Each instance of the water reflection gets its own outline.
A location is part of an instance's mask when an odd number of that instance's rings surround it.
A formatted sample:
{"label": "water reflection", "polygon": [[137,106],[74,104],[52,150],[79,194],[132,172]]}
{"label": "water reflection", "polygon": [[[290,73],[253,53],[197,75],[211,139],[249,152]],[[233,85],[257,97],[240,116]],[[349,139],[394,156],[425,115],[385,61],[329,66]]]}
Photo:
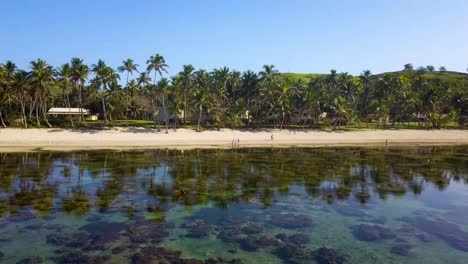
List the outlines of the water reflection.
{"label": "water reflection", "polygon": [[[335,149],[276,149],[204,150],[181,151],[175,150],[157,150],[142,152],[102,152],[1,154],[0,181],[0,214],[14,213],[23,207],[32,206],[37,214],[47,217],[55,208],[76,215],[85,215],[93,206],[104,212],[111,209],[132,212],[141,210],[154,211],[162,210],[171,203],[182,204],[189,207],[194,205],[212,203],[220,207],[239,202],[259,201],[266,208],[273,204],[276,196],[287,195],[291,186],[303,186],[309,197],[332,203],[337,200],[355,199],[361,203],[367,203],[373,199],[387,199],[388,195],[400,196],[410,192],[416,195],[421,194],[427,185],[432,185],[443,191],[452,181],[468,183],[468,165],[463,148],[421,147],[409,150],[393,149],[388,150],[339,148]],[[134,203],[145,195],[146,204]]]}
{"label": "water reflection", "polygon": [[[188,263],[202,259],[207,263],[267,262],[326,263],[358,262],[362,263],[386,260],[412,262],[435,260],[457,262],[460,256],[468,257],[468,228],[467,213],[455,209],[460,206],[467,209],[468,155],[464,147],[415,147],[386,149],[364,148],[195,150],[157,150],[133,152],[109,151],[64,153],[58,152],[0,153],[0,244],[6,247],[0,253],[9,256],[8,261],[13,263],[26,257],[28,250],[17,246],[32,243],[25,230],[36,230],[39,238],[37,254],[58,263],[130,262],[141,263],[160,261]],[[457,251],[449,256],[439,253],[447,247]],[[365,257],[377,253],[376,259],[372,260]],[[224,259],[211,259],[206,257],[218,257],[220,253]],[[445,243],[443,248],[431,242]],[[217,251],[208,254],[210,248]]]}

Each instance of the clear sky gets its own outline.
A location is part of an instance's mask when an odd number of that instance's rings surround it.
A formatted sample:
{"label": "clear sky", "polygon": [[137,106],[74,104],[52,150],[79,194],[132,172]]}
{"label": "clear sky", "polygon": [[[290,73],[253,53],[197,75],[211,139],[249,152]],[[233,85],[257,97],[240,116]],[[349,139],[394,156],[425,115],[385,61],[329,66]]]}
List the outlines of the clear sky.
{"label": "clear sky", "polygon": [[324,73],[333,68],[358,75],[363,69],[370,69],[375,73],[398,70],[406,63],[412,62],[415,66],[425,65],[446,66],[448,70],[465,71],[468,66],[468,0],[462,0],[358,0],[354,1],[340,0],[171,0],[161,1],[141,0],[137,1],[69,0],[1,0],[0,61],[11,59],[21,67],[26,67],[30,61],[39,57],[56,66],[65,63],[72,57],[80,57],[89,65],[101,58],[114,68],[128,56],[142,66],[149,56],[156,53],[163,55],[170,67],[169,71],[171,75],[179,72],[183,64],[191,64],[195,67],[210,70],[215,67],[227,66],[239,70],[260,70],[263,64],[274,64],[281,72]]}

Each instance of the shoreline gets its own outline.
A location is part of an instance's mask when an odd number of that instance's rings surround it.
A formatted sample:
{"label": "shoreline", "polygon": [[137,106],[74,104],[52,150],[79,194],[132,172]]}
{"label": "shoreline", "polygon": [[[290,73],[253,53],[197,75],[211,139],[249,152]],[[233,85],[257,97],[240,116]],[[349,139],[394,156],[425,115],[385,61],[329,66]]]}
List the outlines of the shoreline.
{"label": "shoreline", "polygon": [[35,129],[5,128],[0,130],[0,152],[56,151],[101,150],[124,150],[165,149],[228,148],[279,147],[323,147],[346,146],[409,146],[432,145],[468,145],[468,130],[379,130],[333,131],[307,130],[283,130],[273,129],[251,130],[239,130],[223,129],[219,131],[211,130],[200,132],[188,129],[169,130],[168,134],[148,128],[129,128],[118,127],[105,130],[77,129]]}

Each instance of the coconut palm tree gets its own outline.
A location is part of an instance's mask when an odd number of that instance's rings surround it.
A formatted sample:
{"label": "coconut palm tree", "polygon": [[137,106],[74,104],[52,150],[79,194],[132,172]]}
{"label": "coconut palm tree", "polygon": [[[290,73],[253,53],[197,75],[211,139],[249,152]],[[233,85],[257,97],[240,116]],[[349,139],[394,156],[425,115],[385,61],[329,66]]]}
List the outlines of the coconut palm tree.
{"label": "coconut palm tree", "polygon": [[36,111],[36,120],[38,125],[40,125],[39,118],[39,113],[41,113],[48,127],[52,127],[48,120],[46,115],[47,111],[47,100],[49,95],[49,91],[50,85],[54,80],[53,75],[53,70],[52,66],[48,65],[45,61],[41,59],[36,59],[38,60],[30,62],[31,76],[32,84],[36,89],[35,93]]}
{"label": "coconut palm tree", "polygon": [[95,87],[98,91],[98,94],[100,94],[102,106],[102,111],[104,118],[104,122],[107,122],[108,120],[106,112],[106,108],[105,97],[108,87],[111,83],[111,82],[115,81],[119,78],[113,69],[107,66],[103,60],[99,59],[97,63],[91,66],[91,70],[95,75],[95,79],[93,83]]}
{"label": "coconut palm tree", "polygon": [[20,71],[15,72],[13,81],[12,85],[14,92],[14,94],[19,102],[21,110],[23,127],[27,128],[28,126],[27,122],[26,109],[26,101],[27,101],[29,97],[28,90],[30,82],[29,81],[29,73],[23,70],[18,70]]}
{"label": "coconut palm tree", "polygon": [[134,111],[134,103],[139,94],[140,89],[138,83],[134,80],[130,80],[132,81],[128,82],[125,88],[125,101],[126,105],[125,116],[126,121],[127,119],[127,111],[131,111],[133,115]]}
{"label": "coconut palm tree", "polygon": [[372,88],[373,84],[372,74],[370,70],[364,70],[359,77],[360,83],[362,84],[363,90],[362,90],[360,106],[359,111],[361,118],[362,116],[363,118],[366,113],[368,101],[369,92]]}
{"label": "coconut palm tree", "polygon": [[159,54],[154,54],[156,55],[151,56],[149,60],[147,60],[147,70],[149,74],[152,71],[154,71],[154,75],[153,84],[156,85],[157,74],[161,75],[162,77],[163,73],[167,73],[167,70],[168,66],[165,61],[164,57]]}
{"label": "coconut palm tree", "polygon": [[11,107],[11,84],[14,78],[14,76],[17,70],[17,68],[16,64],[9,60],[2,64],[0,66],[0,73],[2,78],[2,82],[0,82],[0,122],[3,127],[6,127],[5,120],[4,122],[2,108],[6,105],[8,105],[10,109]]}
{"label": "coconut palm tree", "polygon": [[162,106],[164,114],[165,125],[166,129],[166,133],[168,133],[169,112],[166,106],[166,102],[168,94],[169,84],[170,84],[168,79],[166,78],[161,78],[158,82],[156,86]]}
{"label": "coconut palm tree", "polygon": [[71,124],[72,128],[74,125],[71,113],[71,107],[69,95],[70,91],[71,78],[72,74],[72,69],[69,63],[65,63],[57,69],[56,74],[61,85],[64,98],[64,100],[66,103],[67,107],[69,110],[69,117]]}
{"label": "coconut palm tree", "polygon": [[[248,116],[252,114],[252,99],[256,97],[258,94],[258,84],[259,80],[258,75],[254,72],[250,70],[243,72],[242,79],[242,90],[241,94],[244,99],[245,99],[245,103],[247,107],[248,112]],[[250,118],[247,118],[247,122],[250,122]]]}
{"label": "coconut palm tree", "polygon": [[150,84],[151,84],[151,78],[150,78],[148,73],[146,72],[141,72],[139,76],[136,80],[138,85],[142,87],[144,87]]}
{"label": "coconut palm tree", "polygon": [[[157,74],[159,74],[161,77],[163,73],[167,73],[167,70],[168,66],[165,61],[164,57],[159,54],[156,54],[151,56],[149,60],[148,59],[146,63],[147,65],[147,72],[150,73],[152,72],[150,71],[154,71],[153,87],[151,88],[155,89],[156,87]],[[153,109],[153,117],[154,127],[156,127],[157,116],[155,104],[156,102],[155,98],[151,98],[152,105]]]}
{"label": "coconut palm tree", "polygon": [[83,104],[82,90],[83,90],[85,83],[88,78],[90,71],[89,72],[89,67],[85,64],[83,64],[83,60],[75,57],[71,59],[71,67],[72,73],[71,78],[72,80],[75,84],[75,86],[78,91],[79,99],[80,121],[82,122],[84,121]]}
{"label": "coconut palm tree", "polygon": [[181,77],[183,92],[184,112],[184,126],[186,126],[188,107],[187,104],[188,94],[190,90],[193,86],[194,79],[195,77],[194,72],[194,68],[193,66],[189,64],[190,65],[183,65],[183,69],[180,73],[179,71],[179,76]]}
{"label": "coconut palm tree", "polygon": [[195,88],[196,88],[194,100],[194,105],[198,110],[198,115],[197,130],[200,131],[201,120],[203,113],[203,108],[208,106],[209,98],[209,91],[211,83],[210,75],[204,70],[200,70],[195,73]]}
{"label": "coconut palm tree", "polygon": [[118,67],[118,71],[122,73],[125,72],[127,72],[126,79],[126,84],[128,84],[129,80],[129,75],[133,74],[134,70],[135,72],[139,72],[138,71],[137,67],[140,65],[133,63],[135,62],[131,59],[129,58],[123,61],[122,60],[122,65]]}

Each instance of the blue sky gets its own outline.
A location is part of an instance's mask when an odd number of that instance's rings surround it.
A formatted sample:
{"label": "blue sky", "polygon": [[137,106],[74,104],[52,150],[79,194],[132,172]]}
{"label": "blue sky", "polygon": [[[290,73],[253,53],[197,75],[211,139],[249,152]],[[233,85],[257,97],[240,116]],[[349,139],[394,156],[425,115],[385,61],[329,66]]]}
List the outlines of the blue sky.
{"label": "blue sky", "polygon": [[147,58],[154,53],[162,54],[170,66],[169,74],[176,74],[184,64],[191,64],[198,68],[210,70],[215,67],[227,66],[239,70],[260,70],[263,64],[273,64],[282,72],[323,73],[333,68],[358,75],[363,69],[370,69],[375,73],[402,69],[403,64],[410,62],[416,66],[423,65],[445,66],[450,70],[465,71],[468,66],[468,1],[402,0],[365,1],[299,0],[221,0],[121,1],[105,1],[83,0],[78,1],[50,0],[3,0],[1,5],[2,29],[0,35],[0,61],[13,60],[21,67],[26,67],[30,61],[39,57],[56,66],[68,61],[72,57],[81,57],[90,65],[101,58],[115,68],[126,57],[133,58],[139,65],[144,65]]}

